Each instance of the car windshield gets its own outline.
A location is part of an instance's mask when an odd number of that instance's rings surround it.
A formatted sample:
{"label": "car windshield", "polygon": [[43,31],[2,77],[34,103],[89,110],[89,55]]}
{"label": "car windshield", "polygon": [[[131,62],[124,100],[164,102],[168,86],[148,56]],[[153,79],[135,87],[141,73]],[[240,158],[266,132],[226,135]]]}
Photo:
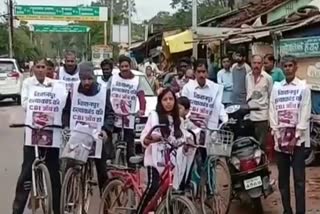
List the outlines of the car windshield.
{"label": "car windshield", "polygon": [[15,67],[13,62],[9,61],[0,61],[0,73],[7,73],[12,71],[15,70]]}

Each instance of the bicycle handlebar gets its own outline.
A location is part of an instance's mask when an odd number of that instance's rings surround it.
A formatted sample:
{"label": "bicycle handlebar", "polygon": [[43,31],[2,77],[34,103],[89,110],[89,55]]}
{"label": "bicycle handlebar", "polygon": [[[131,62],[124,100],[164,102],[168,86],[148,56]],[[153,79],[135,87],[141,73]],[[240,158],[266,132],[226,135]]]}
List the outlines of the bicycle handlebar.
{"label": "bicycle handlebar", "polygon": [[125,114],[115,113],[116,116],[119,116],[123,118],[129,116],[137,116],[138,114],[138,112],[133,112],[135,113],[129,113]]}
{"label": "bicycle handlebar", "polygon": [[167,127],[167,125],[165,124],[158,124],[160,125],[153,126],[150,130],[146,136],[146,137],[150,137],[153,131],[154,131],[159,128]]}
{"label": "bicycle handlebar", "polygon": [[63,126],[59,125],[47,125],[40,128],[35,127],[25,124],[12,124],[8,127],[13,128],[18,128],[27,127],[33,130],[42,130],[46,128],[52,128],[63,129]]}

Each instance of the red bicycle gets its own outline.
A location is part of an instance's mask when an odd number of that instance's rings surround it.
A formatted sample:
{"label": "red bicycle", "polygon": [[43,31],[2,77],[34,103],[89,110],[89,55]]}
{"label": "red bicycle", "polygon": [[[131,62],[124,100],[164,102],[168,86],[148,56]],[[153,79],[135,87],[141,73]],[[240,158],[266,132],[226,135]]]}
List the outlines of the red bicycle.
{"label": "red bicycle", "polygon": [[[116,167],[112,170],[110,170],[111,175],[115,177],[109,181],[105,188],[101,198],[100,209],[99,214],[126,214],[131,211],[135,211],[143,193],[143,188],[140,183],[141,179],[139,170],[131,170],[127,168]],[[153,211],[157,214],[174,213],[193,214],[197,214],[198,212],[195,206],[191,200],[185,196],[180,194],[175,194],[172,192],[173,180],[173,176],[172,169],[175,167],[171,161],[171,154],[179,147],[186,144],[182,144],[178,146],[172,145],[166,138],[162,138],[161,142],[165,145],[164,155],[165,163],[165,167],[160,177],[161,177],[159,188],[157,192],[153,197],[143,212],[143,214],[147,214]],[[142,165],[143,157],[139,156],[131,157],[130,161],[134,164]],[[152,128],[149,132],[147,136],[150,136],[155,130],[167,125],[159,125]]]}

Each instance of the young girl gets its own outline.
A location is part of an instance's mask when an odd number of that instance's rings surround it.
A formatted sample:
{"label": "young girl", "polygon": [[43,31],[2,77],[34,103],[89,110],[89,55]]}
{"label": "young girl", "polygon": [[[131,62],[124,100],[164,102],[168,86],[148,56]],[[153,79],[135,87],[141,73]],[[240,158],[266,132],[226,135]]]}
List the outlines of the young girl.
{"label": "young girl", "polygon": [[[184,135],[181,121],[179,115],[179,110],[177,101],[173,91],[169,88],[165,88],[158,96],[158,102],[155,111],[151,112],[145,127],[141,134],[141,139],[142,145],[147,149],[145,150],[144,165],[146,166],[148,174],[148,184],[137,210],[137,214],[142,214],[144,210],[158,189],[160,184],[160,175],[164,169],[163,167],[159,167],[158,163],[163,162],[161,154],[155,154],[163,145],[157,143],[161,140],[161,136],[170,136],[175,139],[180,140],[184,138]],[[161,128],[159,133],[159,130],[155,130],[150,136],[146,136],[153,127],[160,124],[167,124],[168,127]]]}

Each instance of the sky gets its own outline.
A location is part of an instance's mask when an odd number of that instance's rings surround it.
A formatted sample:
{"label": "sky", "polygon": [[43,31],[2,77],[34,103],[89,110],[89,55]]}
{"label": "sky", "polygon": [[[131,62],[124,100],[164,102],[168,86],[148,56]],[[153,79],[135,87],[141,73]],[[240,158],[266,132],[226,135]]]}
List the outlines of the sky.
{"label": "sky", "polygon": [[[173,12],[169,4],[170,4],[171,0],[135,0],[136,6],[137,14],[133,14],[132,22],[141,22],[146,19],[150,19],[160,11],[166,11]],[[74,6],[80,4],[88,4],[92,1],[90,0],[16,0],[14,1],[18,4],[31,5],[47,5],[68,6]],[[5,0],[0,0],[0,13],[5,12],[6,12]],[[41,23],[43,22],[38,22]]]}

